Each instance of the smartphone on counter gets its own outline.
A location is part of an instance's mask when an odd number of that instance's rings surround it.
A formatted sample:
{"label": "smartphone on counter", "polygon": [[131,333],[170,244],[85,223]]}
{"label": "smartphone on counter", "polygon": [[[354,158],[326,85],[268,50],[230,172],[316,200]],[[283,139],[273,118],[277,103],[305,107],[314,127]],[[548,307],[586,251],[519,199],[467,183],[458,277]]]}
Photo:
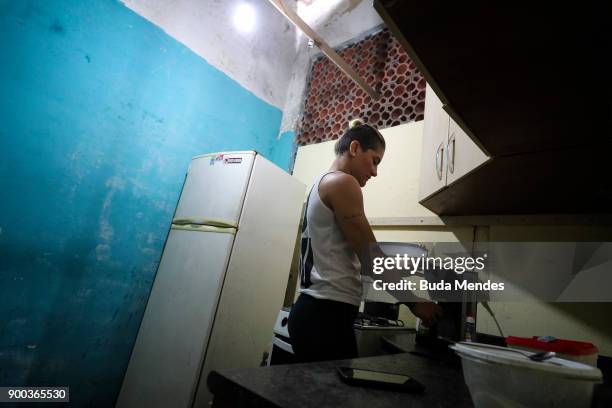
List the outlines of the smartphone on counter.
{"label": "smartphone on counter", "polygon": [[410,393],[423,393],[425,389],[423,385],[413,378],[405,375],[360,369],[348,367],[337,367],[337,371],[344,382],[352,385],[392,390]]}

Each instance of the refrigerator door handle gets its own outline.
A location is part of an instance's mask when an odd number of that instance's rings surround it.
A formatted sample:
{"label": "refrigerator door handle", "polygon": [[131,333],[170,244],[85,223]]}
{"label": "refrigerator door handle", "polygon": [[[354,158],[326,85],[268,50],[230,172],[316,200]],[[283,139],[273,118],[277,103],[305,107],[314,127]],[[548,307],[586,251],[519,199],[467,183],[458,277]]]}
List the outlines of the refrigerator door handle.
{"label": "refrigerator door handle", "polygon": [[220,227],[208,225],[188,224],[172,224],[171,229],[176,230],[182,230],[200,232],[228,233],[234,235],[237,233],[237,229],[233,227]]}
{"label": "refrigerator door handle", "polygon": [[223,228],[237,228],[237,223],[232,221],[219,219],[205,218],[178,217],[177,217],[172,220],[172,225],[206,225],[218,227]]}

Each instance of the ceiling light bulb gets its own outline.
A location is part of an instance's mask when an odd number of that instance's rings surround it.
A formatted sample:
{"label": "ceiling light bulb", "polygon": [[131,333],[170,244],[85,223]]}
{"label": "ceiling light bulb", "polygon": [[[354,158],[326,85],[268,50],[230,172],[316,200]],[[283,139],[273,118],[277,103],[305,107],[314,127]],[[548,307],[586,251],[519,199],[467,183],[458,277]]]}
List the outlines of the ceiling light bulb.
{"label": "ceiling light bulb", "polygon": [[244,33],[250,32],[254,29],[255,25],[255,12],[253,8],[250,4],[244,3],[240,3],[235,9],[233,19],[234,25],[237,30]]}

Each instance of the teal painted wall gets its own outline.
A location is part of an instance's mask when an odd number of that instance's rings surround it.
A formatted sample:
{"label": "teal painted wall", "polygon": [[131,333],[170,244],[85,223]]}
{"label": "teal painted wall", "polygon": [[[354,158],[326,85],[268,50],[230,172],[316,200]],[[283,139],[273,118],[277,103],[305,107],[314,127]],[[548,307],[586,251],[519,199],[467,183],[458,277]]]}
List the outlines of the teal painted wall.
{"label": "teal painted wall", "polygon": [[280,110],[262,101],[142,17],[115,0],[27,0],[0,2],[0,191],[0,386],[23,385],[70,386],[73,406],[111,406],[116,398],[191,156],[212,151],[255,149],[287,170],[293,158],[293,135],[277,140],[281,116]]}
{"label": "teal painted wall", "polygon": [[278,140],[273,144],[270,152],[268,158],[280,167],[288,171],[292,171],[297,151],[297,145],[295,142],[295,135],[293,131],[286,131],[281,133]]}

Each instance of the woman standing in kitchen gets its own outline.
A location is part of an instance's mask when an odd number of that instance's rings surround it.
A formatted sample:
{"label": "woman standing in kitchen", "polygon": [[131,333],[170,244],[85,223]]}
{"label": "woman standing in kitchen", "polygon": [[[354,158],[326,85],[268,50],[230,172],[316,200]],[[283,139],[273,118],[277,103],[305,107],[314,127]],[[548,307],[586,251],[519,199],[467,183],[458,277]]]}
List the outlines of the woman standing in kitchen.
{"label": "woman standing in kitchen", "polygon": [[[362,189],[371,177],[376,177],[378,167],[385,153],[385,140],[377,129],[358,120],[352,120],[348,129],[335,145],[336,157],[329,170],[316,179],[308,197],[302,227],[300,261],[300,294],[290,313],[288,327],[294,352],[299,362],[357,358],[357,348],[353,326],[362,297],[361,269],[360,262],[368,262],[363,257],[364,249],[377,242],[364,212]],[[433,323],[440,312],[439,306],[429,302],[406,303],[410,310],[427,325]]]}

